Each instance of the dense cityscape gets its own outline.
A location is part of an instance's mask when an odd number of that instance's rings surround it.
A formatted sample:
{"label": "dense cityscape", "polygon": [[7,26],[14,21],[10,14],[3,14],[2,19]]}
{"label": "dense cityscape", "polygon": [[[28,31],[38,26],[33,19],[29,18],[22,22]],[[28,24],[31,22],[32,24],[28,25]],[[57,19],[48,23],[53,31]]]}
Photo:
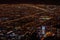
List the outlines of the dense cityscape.
{"label": "dense cityscape", "polygon": [[[59,28],[60,24],[60,6],[54,5],[50,5],[36,4],[0,4],[0,40],[45,40],[44,38],[48,36],[50,36],[53,38],[50,39],[48,38],[47,40],[60,40],[60,26]],[[52,37],[52,34],[54,36]]]}

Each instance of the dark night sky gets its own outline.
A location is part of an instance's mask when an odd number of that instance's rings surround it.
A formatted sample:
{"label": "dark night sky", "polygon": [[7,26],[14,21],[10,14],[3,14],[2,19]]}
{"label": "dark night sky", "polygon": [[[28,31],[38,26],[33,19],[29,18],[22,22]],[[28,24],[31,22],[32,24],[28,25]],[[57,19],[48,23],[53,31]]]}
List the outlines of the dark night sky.
{"label": "dark night sky", "polygon": [[60,1],[58,0],[0,0],[0,3],[31,3],[42,4],[54,4],[55,6],[55,4],[59,5],[60,3]]}

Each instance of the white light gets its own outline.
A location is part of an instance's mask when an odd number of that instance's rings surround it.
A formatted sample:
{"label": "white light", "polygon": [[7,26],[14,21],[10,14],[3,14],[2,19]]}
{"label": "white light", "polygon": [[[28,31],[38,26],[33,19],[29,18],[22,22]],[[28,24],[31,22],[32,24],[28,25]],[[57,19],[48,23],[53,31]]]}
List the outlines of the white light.
{"label": "white light", "polygon": [[42,26],[42,34],[45,34],[45,26]]}

